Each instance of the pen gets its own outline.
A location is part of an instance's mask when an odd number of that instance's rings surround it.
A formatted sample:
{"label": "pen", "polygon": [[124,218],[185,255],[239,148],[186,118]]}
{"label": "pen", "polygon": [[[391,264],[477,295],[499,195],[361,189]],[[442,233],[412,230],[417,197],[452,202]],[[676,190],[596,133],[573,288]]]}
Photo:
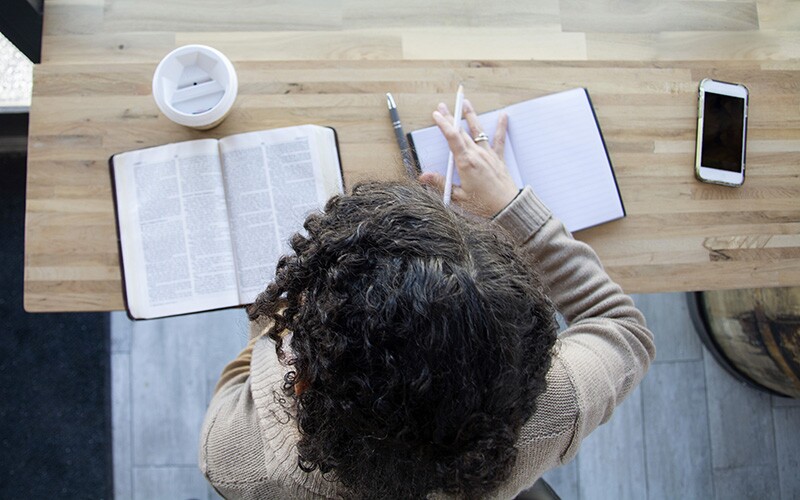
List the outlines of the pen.
{"label": "pen", "polygon": [[[451,149],[449,152],[444,190],[443,203],[448,206],[451,200],[452,186],[452,181],[454,166],[454,157]],[[461,127],[461,119],[463,104],[463,85],[459,84],[457,91],[453,122],[453,126],[457,129]]]}
{"label": "pen", "polygon": [[416,170],[413,163],[408,142],[404,133],[396,105],[391,93],[386,93],[388,107],[393,127],[401,153],[403,163],[407,173],[412,178],[416,178]]}

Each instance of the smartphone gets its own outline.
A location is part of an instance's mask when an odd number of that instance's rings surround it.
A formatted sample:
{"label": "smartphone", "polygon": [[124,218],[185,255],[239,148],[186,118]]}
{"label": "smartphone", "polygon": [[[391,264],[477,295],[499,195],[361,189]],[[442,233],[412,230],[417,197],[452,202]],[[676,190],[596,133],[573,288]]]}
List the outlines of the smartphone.
{"label": "smartphone", "polygon": [[695,171],[697,179],[706,182],[731,186],[740,186],[744,183],[747,118],[748,114],[748,90],[744,85],[705,79],[700,82],[699,91],[698,120]]}

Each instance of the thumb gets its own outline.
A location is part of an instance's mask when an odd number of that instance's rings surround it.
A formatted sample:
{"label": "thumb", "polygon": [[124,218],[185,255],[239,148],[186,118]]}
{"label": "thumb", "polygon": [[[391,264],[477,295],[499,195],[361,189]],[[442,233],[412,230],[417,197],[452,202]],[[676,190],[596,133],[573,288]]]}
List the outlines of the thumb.
{"label": "thumb", "polygon": [[[419,176],[418,179],[421,184],[429,186],[433,188],[441,194],[444,192],[444,187],[447,179],[441,174],[431,172],[427,172]],[[460,204],[470,199],[469,197],[462,187],[454,184],[452,188],[451,200],[455,203]]]}
{"label": "thumb", "polygon": [[432,187],[441,193],[444,192],[444,188],[446,180],[445,177],[440,174],[431,172],[427,172],[422,174],[418,178],[418,180],[421,184],[430,186]]}

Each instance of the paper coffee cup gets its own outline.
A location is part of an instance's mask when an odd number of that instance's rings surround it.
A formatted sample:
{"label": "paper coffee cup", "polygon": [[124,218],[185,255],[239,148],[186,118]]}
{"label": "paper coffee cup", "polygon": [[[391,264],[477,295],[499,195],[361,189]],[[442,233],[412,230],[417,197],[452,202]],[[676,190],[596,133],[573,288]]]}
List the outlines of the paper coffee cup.
{"label": "paper coffee cup", "polygon": [[153,96],[161,112],[174,122],[182,125],[199,129],[210,129],[220,124],[231,110],[238,92],[238,80],[234,67],[228,58],[216,49],[202,45],[186,45],[173,50],[158,64],[153,77]]}

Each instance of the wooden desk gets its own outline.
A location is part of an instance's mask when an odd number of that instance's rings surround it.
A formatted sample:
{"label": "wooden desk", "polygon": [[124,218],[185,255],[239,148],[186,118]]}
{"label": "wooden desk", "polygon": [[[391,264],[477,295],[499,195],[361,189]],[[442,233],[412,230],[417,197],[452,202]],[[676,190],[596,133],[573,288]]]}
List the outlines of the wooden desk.
{"label": "wooden desk", "polygon": [[[331,33],[295,35],[308,52],[299,52],[285,33],[207,33],[140,33],[141,25],[112,16],[103,29],[81,26],[76,13],[96,12],[93,1],[81,2],[47,2],[43,64],[36,67],[30,123],[25,262],[25,308],[29,311],[111,310],[123,308],[107,159],[113,153],[176,141],[305,123],[331,125],[338,130],[346,182],[350,185],[366,178],[398,178],[403,173],[383,94],[393,92],[407,130],[431,124],[430,113],[439,100],[451,101],[457,82],[464,80],[467,94],[480,111],[573,87],[586,86],[592,96],[629,217],[575,235],[595,247],[610,275],[629,292],[645,292],[800,285],[800,64],[796,61],[622,61],[591,61],[405,60],[402,51],[382,50],[385,33],[352,31],[352,36],[365,38],[365,53],[344,34]],[[192,131],[171,123],[159,113],[150,94],[152,73],[161,56],[179,44],[206,42],[231,55],[240,77],[240,93],[233,112],[219,128],[205,132]],[[746,184],[737,189],[701,184],[693,178],[697,83],[703,76],[746,83],[751,92]],[[559,33],[561,50],[570,50],[567,33]],[[277,61],[282,46],[289,55],[295,61]],[[445,50],[433,43],[433,54]]]}

